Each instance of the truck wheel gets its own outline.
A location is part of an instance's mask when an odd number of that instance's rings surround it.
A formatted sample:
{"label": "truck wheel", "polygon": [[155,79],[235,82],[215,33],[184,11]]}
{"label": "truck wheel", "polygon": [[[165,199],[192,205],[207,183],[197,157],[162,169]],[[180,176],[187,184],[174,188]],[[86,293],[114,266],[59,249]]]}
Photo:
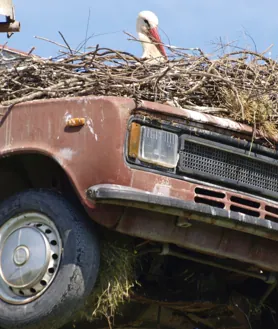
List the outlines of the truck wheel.
{"label": "truck wheel", "polygon": [[81,309],[94,286],[98,272],[99,264],[99,247],[96,232],[92,229],[90,221],[82,215],[66,200],[60,194],[47,190],[27,190],[11,197],[0,204],[0,327],[7,329],[19,328],[24,329],[54,329],[59,328],[71,320],[75,312]]}

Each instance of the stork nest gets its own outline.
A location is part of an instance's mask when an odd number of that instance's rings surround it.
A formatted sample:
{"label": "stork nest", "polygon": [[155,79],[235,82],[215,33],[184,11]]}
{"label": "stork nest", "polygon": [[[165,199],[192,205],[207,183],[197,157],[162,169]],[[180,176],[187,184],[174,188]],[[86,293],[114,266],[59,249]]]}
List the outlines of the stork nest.
{"label": "stork nest", "polygon": [[17,60],[11,59],[0,59],[0,105],[9,106],[19,103],[39,99],[93,95],[118,96],[129,97],[139,100],[145,100],[157,102],[233,119],[238,122],[245,123],[253,126],[255,131],[271,139],[278,135],[278,105],[277,101],[278,89],[278,63],[262,54],[246,50],[242,50],[211,58],[198,49],[193,52],[179,48],[168,47],[171,52],[168,62],[154,64],[125,52],[96,46],[94,50],[86,53],[75,52],[70,49],[57,59],[44,59],[31,55]]}

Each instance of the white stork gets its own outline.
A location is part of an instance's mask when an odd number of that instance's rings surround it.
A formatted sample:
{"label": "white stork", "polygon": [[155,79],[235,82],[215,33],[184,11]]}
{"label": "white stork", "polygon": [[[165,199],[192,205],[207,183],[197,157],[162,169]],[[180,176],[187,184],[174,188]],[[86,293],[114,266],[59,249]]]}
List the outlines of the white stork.
{"label": "white stork", "polygon": [[163,61],[167,60],[167,56],[164,48],[161,41],[158,31],[158,22],[159,24],[158,18],[153,12],[149,11],[141,11],[137,18],[137,22],[136,26],[138,35],[143,47],[143,53],[142,58],[154,60]]}

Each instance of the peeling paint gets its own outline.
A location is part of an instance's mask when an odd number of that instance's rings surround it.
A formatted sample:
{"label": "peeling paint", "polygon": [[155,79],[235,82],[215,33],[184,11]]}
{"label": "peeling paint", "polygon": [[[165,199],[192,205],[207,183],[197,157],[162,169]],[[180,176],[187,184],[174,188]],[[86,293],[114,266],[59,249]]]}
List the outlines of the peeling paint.
{"label": "peeling paint", "polygon": [[65,123],[66,122],[70,119],[72,118],[72,115],[68,113],[70,112],[67,111],[64,116]]}
{"label": "peeling paint", "polygon": [[[216,123],[223,128],[225,128],[235,130],[240,130],[240,123],[234,122],[234,121],[227,118],[223,118],[213,117],[206,114],[201,113],[194,111],[186,109],[185,108],[188,118],[192,120],[204,123],[210,123],[214,122]],[[212,122],[212,118],[214,119]]]}
{"label": "peeling paint", "polygon": [[153,189],[153,193],[159,195],[161,195],[169,197],[171,194],[171,187],[168,185],[156,184]]}
{"label": "peeling paint", "polygon": [[157,181],[157,185],[162,185],[164,186],[169,185],[167,186],[171,185],[169,181],[169,178],[164,176],[159,177],[156,181]]}
{"label": "peeling paint", "polygon": [[101,110],[101,123],[103,123],[105,119],[104,112],[102,108]]}
{"label": "peeling paint", "polygon": [[195,111],[190,110],[186,110],[189,118],[192,120],[197,120],[195,121],[203,122],[207,123],[209,121],[207,117],[203,114]]}
{"label": "peeling paint", "polygon": [[60,149],[59,153],[60,157],[61,157],[66,160],[72,160],[73,156],[78,152],[72,150],[71,148],[62,148],[64,149]]}
{"label": "peeling paint", "polygon": [[91,134],[95,135],[95,133],[93,127],[93,122],[91,118],[87,118],[87,121],[86,122],[89,129],[91,133]]}

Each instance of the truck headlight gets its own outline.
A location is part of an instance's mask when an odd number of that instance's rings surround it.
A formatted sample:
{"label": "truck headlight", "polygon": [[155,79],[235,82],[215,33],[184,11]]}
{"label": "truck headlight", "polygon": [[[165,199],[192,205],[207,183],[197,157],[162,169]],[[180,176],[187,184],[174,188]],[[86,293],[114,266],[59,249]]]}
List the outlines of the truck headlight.
{"label": "truck headlight", "polygon": [[132,122],[131,127],[129,138],[129,148],[128,152],[130,157],[139,159],[140,161],[150,163],[169,168],[175,168],[177,165],[179,155],[178,154],[178,135],[170,132],[159,129],[153,128],[146,126],[141,126],[140,124]]}

